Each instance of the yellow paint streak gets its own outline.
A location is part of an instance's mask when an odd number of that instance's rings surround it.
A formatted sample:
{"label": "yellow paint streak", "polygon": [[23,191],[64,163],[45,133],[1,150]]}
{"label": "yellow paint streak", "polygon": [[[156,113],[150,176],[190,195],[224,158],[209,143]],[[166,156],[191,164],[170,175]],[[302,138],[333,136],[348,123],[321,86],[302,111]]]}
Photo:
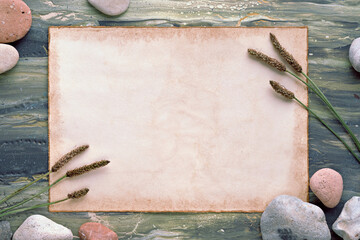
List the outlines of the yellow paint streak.
{"label": "yellow paint streak", "polygon": [[264,15],[264,17],[268,18],[266,19],[275,20],[281,20],[279,18],[269,17],[271,16]]}
{"label": "yellow paint streak", "polygon": [[37,174],[32,176],[33,179],[26,177],[20,177],[16,179],[13,181],[10,182],[12,183],[20,183],[29,182],[33,180],[34,179],[36,179],[42,176],[44,174]]}
{"label": "yellow paint streak", "polygon": [[11,183],[16,183],[29,182],[29,179],[26,177],[20,177],[18,178],[14,181]]}
{"label": "yellow paint streak", "polygon": [[44,45],[42,46],[45,51],[46,55],[48,55],[48,51]]}
{"label": "yellow paint streak", "polygon": [[241,22],[246,19],[252,16],[255,16],[260,14],[258,13],[250,13],[248,14],[244,17],[239,19],[239,20],[236,25],[236,27],[237,27],[241,26]]}
{"label": "yellow paint streak", "polygon": [[[18,125],[17,125],[12,128],[26,128],[41,127],[47,127],[47,122],[41,121],[43,122],[38,122],[34,120],[34,121],[29,122],[28,124]],[[32,123],[33,122],[35,123]]]}
{"label": "yellow paint streak", "polygon": [[253,221],[258,221],[256,220],[260,217],[258,215],[252,214],[251,215],[247,214],[245,216],[248,220]]}
{"label": "yellow paint streak", "polygon": [[216,17],[217,15],[220,19],[225,20],[227,18],[225,18],[219,14],[215,14]]}
{"label": "yellow paint streak", "polygon": [[26,117],[30,115],[24,115],[26,116],[22,115],[18,115],[20,114],[16,115],[8,116],[9,119],[18,120],[22,120]]}
{"label": "yellow paint streak", "polygon": [[[250,13],[248,14],[244,17],[239,19],[239,20],[236,25],[236,27],[237,27],[241,26],[241,22],[246,19],[250,17],[261,15],[258,13]],[[264,18],[271,20],[281,20],[278,18],[276,18],[265,15],[264,16],[263,14]],[[259,22],[267,22],[264,20],[259,20]],[[256,25],[259,23],[255,23]]]}

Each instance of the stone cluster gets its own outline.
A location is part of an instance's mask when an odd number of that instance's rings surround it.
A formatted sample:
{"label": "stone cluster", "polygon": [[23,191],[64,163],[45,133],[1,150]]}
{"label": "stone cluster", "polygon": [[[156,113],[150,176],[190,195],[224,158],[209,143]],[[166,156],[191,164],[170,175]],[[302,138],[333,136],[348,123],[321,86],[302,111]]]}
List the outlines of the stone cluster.
{"label": "stone cluster", "polygon": [[[74,238],[73,234],[71,230],[55,222],[44,216],[40,215],[32,215],[25,220],[15,232],[13,236],[11,231],[9,222],[5,221],[0,222],[0,240],[42,240],[46,239],[57,240],[71,240]],[[91,222],[87,222],[82,225],[79,229],[78,234],[81,240],[97,240],[101,239],[112,240],[117,240],[118,238],[116,233],[105,226],[99,223]]]}

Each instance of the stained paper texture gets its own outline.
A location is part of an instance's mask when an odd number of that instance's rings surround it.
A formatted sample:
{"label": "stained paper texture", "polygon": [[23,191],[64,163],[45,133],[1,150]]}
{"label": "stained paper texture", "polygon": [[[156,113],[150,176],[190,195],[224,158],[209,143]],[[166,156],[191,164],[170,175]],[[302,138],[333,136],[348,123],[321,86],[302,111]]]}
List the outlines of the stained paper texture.
{"label": "stained paper texture", "polygon": [[271,200],[282,193],[308,200],[308,113],[298,105],[276,94],[269,85],[269,80],[276,80],[294,92],[299,99],[307,104],[307,89],[287,74],[279,72],[257,61],[247,53],[247,48],[253,48],[280,59],[270,41],[269,32],[274,33],[282,44],[288,49],[307,72],[307,28],[196,28],[52,27],[49,31],[50,37],[49,52],[49,163],[50,167],[64,154],[77,146],[89,144],[90,148],[57,173],[51,175],[50,182],[54,181],[68,170],[103,159],[112,161],[105,168],[61,182],[50,190],[50,202],[61,199],[71,192],[87,186],[91,191],[82,199],[60,203],[50,207],[50,211],[79,211],[224,212],[238,211],[242,212],[263,211]]}

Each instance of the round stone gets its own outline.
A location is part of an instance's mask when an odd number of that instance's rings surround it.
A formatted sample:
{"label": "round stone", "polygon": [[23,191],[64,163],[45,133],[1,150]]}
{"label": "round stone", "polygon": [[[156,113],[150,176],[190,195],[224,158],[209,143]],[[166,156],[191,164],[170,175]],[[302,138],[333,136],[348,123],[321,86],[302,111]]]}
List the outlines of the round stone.
{"label": "round stone", "polygon": [[312,204],[304,202],[296,197],[284,195],[282,195],[275,198],[267,207],[261,217],[260,226],[263,240],[280,240],[289,239],[326,240],[331,240],[331,236],[330,231],[326,222],[324,212],[318,207]]}
{"label": "round stone", "polygon": [[360,37],[353,40],[353,41],[350,47],[349,54],[349,59],[353,67],[356,71],[360,72]]}
{"label": "round stone", "polygon": [[344,207],[340,215],[333,225],[332,228],[336,234],[346,240],[359,240],[360,236],[360,197],[358,196],[354,196],[349,200],[345,203]]}
{"label": "round stone", "polygon": [[0,44],[0,57],[1,55],[0,62],[0,74],[5,72],[13,68],[17,63],[19,59],[19,54],[17,50],[12,46],[7,44]]}
{"label": "round stone", "polygon": [[88,2],[98,10],[103,13],[110,16],[114,16],[119,15],[126,11],[129,6],[130,0],[88,0]]}
{"label": "round stone", "polygon": [[81,240],[96,240],[100,239],[113,240],[118,240],[118,238],[117,234],[105,226],[99,223],[93,222],[88,222],[80,226],[79,231],[79,236]]}
{"label": "round stone", "polygon": [[22,38],[23,38],[30,29],[32,21],[31,10],[23,1],[19,0],[1,0],[0,3],[0,43],[8,43],[13,42]]}
{"label": "round stone", "polygon": [[340,174],[336,171],[332,169],[328,168],[324,168],[319,170],[311,177],[310,182],[310,188],[319,199],[326,207],[333,208],[337,206],[340,201],[342,195],[343,189],[343,180]]}
{"label": "round stone", "polygon": [[12,239],[15,240],[42,240],[46,239],[57,240],[73,240],[73,235],[71,230],[61,225],[56,223],[42,215],[32,215],[25,220],[20,227],[16,230]]}

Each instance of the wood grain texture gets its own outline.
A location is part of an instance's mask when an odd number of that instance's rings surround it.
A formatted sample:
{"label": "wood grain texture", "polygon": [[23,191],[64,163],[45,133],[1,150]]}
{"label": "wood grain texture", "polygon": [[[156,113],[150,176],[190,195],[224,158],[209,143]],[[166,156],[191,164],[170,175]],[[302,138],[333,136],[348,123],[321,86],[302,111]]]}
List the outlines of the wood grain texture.
{"label": "wood grain texture", "polygon": [[[150,1],[140,0],[131,1],[129,11],[118,17],[107,17],[90,6],[86,0],[25,0],[33,12],[33,22],[31,30],[25,38],[13,44],[19,50],[21,58],[17,66],[6,74],[0,75],[0,164],[0,194],[3,195],[24,183],[35,174],[45,172],[47,167],[47,28],[52,25],[101,26],[172,26],[176,27],[193,26],[309,26],[309,75],[313,77],[342,115],[356,135],[360,137],[360,100],[356,96],[360,96],[360,74],[353,70],[348,60],[348,52],[351,41],[360,35],[359,17],[360,13],[360,4],[358,0],[303,0],[283,1],[248,0],[240,1],[229,0],[217,1],[205,0],[191,1],[157,0]],[[171,239],[177,237],[181,239],[261,239],[259,226],[260,214],[135,214],[131,213],[125,214],[111,213],[103,214],[81,213],[73,214],[67,213],[51,214],[45,209],[7,217],[14,231],[26,217],[33,213],[43,214],[71,229],[76,236],[79,225],[89,220],[100,221],[115,230],[121,239]],[[326,209],[310,192],[310,202],[318,204],[324,209],[330,227],[338,216],[345,202],[353,196],[360,195],[359,174],[360,166],[336,139],[314,119],[310,118],[309,138],[310,150],[310,175],[322,167],[330,167],[340,172],[344,179],[344,193],[340,204],[334,209]],[[341,128],[314,95],[310,91],[309,95],[310,105],[346,138]],[[34,190],[44,187],[47,183],[41,181]],[[37,202],[47,202],[47,195],[43,195]],[[333,239],[339,239],[333,233]],[[260,66],[254,65],[254,70]]]}

